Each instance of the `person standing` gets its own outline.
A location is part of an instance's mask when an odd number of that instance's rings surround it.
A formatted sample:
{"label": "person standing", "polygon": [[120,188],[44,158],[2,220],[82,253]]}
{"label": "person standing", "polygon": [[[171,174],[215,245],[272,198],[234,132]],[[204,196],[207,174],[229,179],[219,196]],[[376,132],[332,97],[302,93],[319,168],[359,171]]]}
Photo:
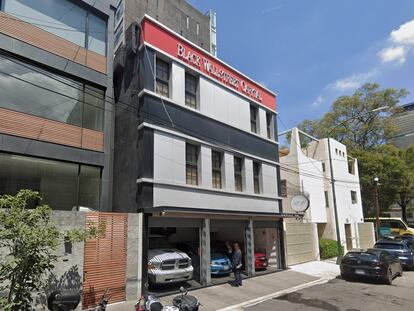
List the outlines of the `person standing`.
{"label": "person standing", "polygon": [[236,242],[235,241],[233,251],[232,262],[235,280],[234,282],[234,286],[242,286],[241,270],[242,266],[242,254],[238,243]]}

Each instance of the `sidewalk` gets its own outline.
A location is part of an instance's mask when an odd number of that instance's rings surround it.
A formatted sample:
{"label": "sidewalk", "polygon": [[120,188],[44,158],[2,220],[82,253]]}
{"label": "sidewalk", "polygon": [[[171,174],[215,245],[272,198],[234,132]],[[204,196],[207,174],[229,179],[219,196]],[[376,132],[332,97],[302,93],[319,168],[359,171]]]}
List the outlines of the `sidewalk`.
{"label": "sidewalk", "polygon": [[329,279],[333,279],[337,277],[340,273],[339,265],[336,264],[336,258],[320,261],[313,261],[297,265],[291,266],[291,270],[321,278]]}
{"label": "sidewalk", "polygon": [[[189,294],[196,296],[201,303],[200,311],[231,310],[240,310],[242,306],[254,304],[269,299],[310,286],[325,282],[326,279],[290,270],[283,271],[243,280],[243,286],[235,288],[227,284],[218,285],[192,291]],[[124,303],[108,306],[109,311],[133,311],[133,302],[130,303]],[[164,305],[171,304],[172,300],[177,294],[164,297],[161,300]]]}

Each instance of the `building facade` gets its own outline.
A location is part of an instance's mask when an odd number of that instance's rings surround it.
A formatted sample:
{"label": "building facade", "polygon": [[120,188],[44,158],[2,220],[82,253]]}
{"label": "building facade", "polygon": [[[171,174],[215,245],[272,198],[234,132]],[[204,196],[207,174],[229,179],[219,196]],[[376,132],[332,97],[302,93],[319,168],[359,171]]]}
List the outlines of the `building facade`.
{"label": "building facade", "polygon": [[113,41],[112,32],[114,7],[111,8],[110,1],[74,0],[44,1],[2,0],[0,16],[0,91],[2,99],[0,106],[0,194],[15,194],[19,189],[28,188],[40,192],[46,204],[57,210],[91,210],[110,211],[112,202],[112,141],[113,137],[112,102]]}
{"label": "building facade", "polygon": [[279,192],[279,173],[275,94],[265,88],[150,16],[146,15],[138,26],[140,40],[135,49],[129,50],[127,41],[123,60],[115,64],[116,108],[114,190],[114,212],[137,212],[142,216],[144,241],[142,251],[143,269],[141,279],[146,282],[148,248],[152,248],[151,235],[161,234],[173,245],[177,241],[196,244],[200,254],[199,283],[206,286],[213,282],[210,276],[211,246],[221,241],[239,242],[243,250],[245,261],[245,275],[255,276],[255,252],[260,250],[266,252],[274,269],[284,268],[283,214]]}
{"label": "building facade", "polygon": [[[295,128],[291,130],[290,147],[289,152],[284,152],[280,159],[282,169],[281,173],[284,211],[289,212],[294,212],[290,205],[291,198],[296,195],[303,194],[307,196],[310,204],[301,221],[305,223],[311,223],[316,224],[314,239],[326,238],[336,240],[336,229],[329,157],[328,139],[314,140],[302,148],[300,137],[300,131]],[[332,169],[335,180],[335,189],[341,242],[346,250],[360,246],[358,230],[359,224],[363,223],[363,216],[359,180],[357,160],[348,156],[346,146],[330,138],[332,165]],[[309,252],[313,250],[310,246]]]}
{"label": "building facade", "polygon": [[397,147],[401,149],[405,149],[409,147],[414,144],[414,103],[410,103],[402,106],[402,111],[394,116],[392,120],[397,129],[397,131],[394,136],[390,139],[390,143]]}

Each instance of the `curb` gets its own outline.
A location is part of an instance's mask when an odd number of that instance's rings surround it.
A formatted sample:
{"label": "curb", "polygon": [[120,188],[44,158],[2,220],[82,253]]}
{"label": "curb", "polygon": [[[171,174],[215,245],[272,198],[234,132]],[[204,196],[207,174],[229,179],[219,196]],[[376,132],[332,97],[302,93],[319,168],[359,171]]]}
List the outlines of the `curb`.
{"label": "curb", "polygon": [[306,283],[302,284],[286,289],[270,294],[260,297],[249,300],[236,305],[231,306],[217,310],[218,311],[222,311],[239,310],[243,307],[249,307],[258,304],[267,300],[279,297],[290,293],[310,287],[316,285],[327,283],[330,280],[326,278],[322,278]]}

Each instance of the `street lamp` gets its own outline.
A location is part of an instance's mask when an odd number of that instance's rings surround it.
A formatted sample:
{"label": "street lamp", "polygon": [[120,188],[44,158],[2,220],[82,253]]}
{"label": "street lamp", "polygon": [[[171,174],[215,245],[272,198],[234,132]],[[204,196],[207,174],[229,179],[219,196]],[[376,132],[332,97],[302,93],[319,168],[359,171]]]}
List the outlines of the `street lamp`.
{"label": "street lamp", "polygon": [[376,210],[376,228],[377,240],[379,240],[381,236],[380,223],[380,218],[379,220],[380,214],[380,212],[378,198],[378,185],[379,179],[378,177],[374,177],[373,179],[374,185],[374,198],[375,196],[374,202]]}
{"label": "street lamp", "polygon": [[[341,249],[342,249],[339,224],[337,204],[336,199],[335,182],[333,170],[331,151],[330,140],[329,136],[331,135],[336,128],[351,120],[364,115],[388,109],[390,106],[383,106],[364,113],[362,113],[347,119],[338,124],[334,127],[330,131],[327,136],[328,144],[328,154],[329,158],[330,172],[332,188],[334,211],[336,231],[338,254],[336,264],[340,264],[342,257]],[[377,226],[378,229],[378,223]]]}

